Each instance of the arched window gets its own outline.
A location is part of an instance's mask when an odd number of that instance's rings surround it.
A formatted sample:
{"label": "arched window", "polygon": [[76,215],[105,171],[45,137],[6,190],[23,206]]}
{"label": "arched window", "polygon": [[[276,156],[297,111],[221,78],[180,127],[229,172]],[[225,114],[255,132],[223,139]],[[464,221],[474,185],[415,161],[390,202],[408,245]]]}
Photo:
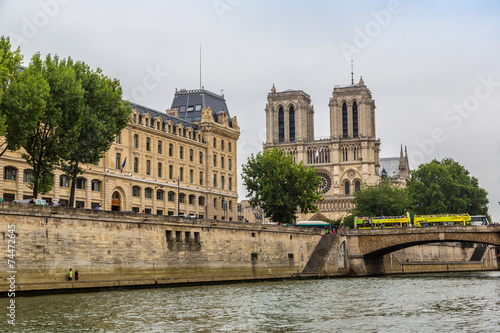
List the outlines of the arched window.
{"label": "arched window", "polygon": [[358,110],[357,103],[355,102],[353,102],[353,137],[358,137]]}
{"label": "arched window", "polygon": [[152,192],[153,192],[152,188],[146,188],[145,191],[145,198],[150,199],[152,198]]}
{"label": "arched window", "polygon": [[185,194],[181,193],[179,195],[179,201],[180,203],[184,203],[185,201]]}
{"label": "arched window", "polygon": [[361,184],[359,180],[358,180],[356,181],[355,182],[355,191],[359,191],[360,189]]}
{"label": "arched window", "polygon": [[132,196],[136,197],[140,197],[140,187],[138,186],[133,186],[132,191]]}
{"label": "arched window", "polygon": [[134,141],[133,145],[134,143],[134,148],[138,148],[139,146],[139,138],[137,134],[134,135],[133,143]]}
{"label": "arched window", "polygon": [[347,110],[347,106],[345,102],[344,101],[342,108],[342,122],[343,134],[343,138],[347,138],[348,136],[348,121]]}
{"label": "arched window", "polygon": [[290,141],[295,141],[295,121],[294,110],[293,106],[290,106],[289,111],[289,129]]}
{"label": "arched window", "polygon": [[96,192],[100,192],[101,186],[101,181],[97,180],[92,180],[91,184],[92,188],[91,190]]}
{"label": "arched window", "polygon": [[350,184],[347,180],[345,183],[345,194],[348,195],[350,194]]}
{"label": "arched window", "polygon": [[164,191],[160,189],[161,190],[157,190],[156,196],[157,200],[163,201],[164,199]]}
{"label": "arched window", "polygon": [[198,205],[200,206],[204,206],[205,204],[205,197],[201,196],[198,198]]}
{"label": "arched window", "polygon": [[284,141],[284,112],[282,107],[280,107],[278,113],[278,124],[279,136],[279,140],[280,142]]}
{"label": "arched window", "polygon": [[196,199],[195,195],[189,195],[189,203],[190,205],[194,205],[196,200],[194,199]]}
{"label": "arched window", "polygon": [[69,178],[65,175],[61,175],[60,178],[60,187],[69,187]]}
{"label": "arched window", "polygon": [[175,200],[175,193],[171,191],[167,193],[169,194],[168,195],[167,198],[169,202],[174,202]]}

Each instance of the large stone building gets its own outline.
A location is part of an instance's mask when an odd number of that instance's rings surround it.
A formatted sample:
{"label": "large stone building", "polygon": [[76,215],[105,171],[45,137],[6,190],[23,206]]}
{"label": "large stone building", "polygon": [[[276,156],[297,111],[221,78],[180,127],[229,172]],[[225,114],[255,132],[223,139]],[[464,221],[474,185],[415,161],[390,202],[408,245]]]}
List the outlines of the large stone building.
{"label": "large stone building", "polygon": [[[383,168],[379,156],[381,141],[376,137],[375,124],[375,102],[370,91],[361,78],[359,83],[346,86],[335,86],[329,102],[330,118],[330,137],[314,139],[314,111],[309,95],[301,90],[288,90],[278,93],[274,85],[267,97],[266,114],[266,142],[263,149],[278,147],[294,157],[296,163],[302,162],[307,166],[314,166],[322,179],[323,201],[319,203],[319,212],[315,214],[299,215],[299,220],[307,220],[336,219],[345,215],[353,206],[354,191],[360,189],[363,184],[375,184],[379,182]],[[391,175],[399,184],[404,185],[409,176],[408,160],[402,155],[398,161],[398,175]]]}
{"label": "large stone building", "polygon": [[[231,118],[224,97],[203,89],[185,90],[176,91],[171,108],[164,113],[131,103],[132,111],[128,125],[119,135],[99,163],[84,166],[85,171],[78,179],[76,186],[76,203],[77,207],[94,208],[100,205],[104,210],[141,212],[160,215],[186,215],[223,220],[237,220],[237,142],[240,133],[236,117]],[[32,198],[32,190],[27,187],[33,172],[18,151],[7,151],[0,159],[0,194],[4,201]],[[56,168],[53,172],[55,187],[48,193],[41,195],[48,202],[56,201],[68,205],[70,179]]]}

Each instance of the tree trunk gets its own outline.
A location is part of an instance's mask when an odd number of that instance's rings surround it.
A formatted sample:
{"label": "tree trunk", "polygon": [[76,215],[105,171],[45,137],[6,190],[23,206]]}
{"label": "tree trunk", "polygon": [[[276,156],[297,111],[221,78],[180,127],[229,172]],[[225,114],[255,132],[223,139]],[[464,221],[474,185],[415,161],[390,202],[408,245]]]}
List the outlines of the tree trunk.
{"label": "tree trunk", "polygon": [[74,207],[75,195],[76,184],[78,175],[78,168],[79,170],[78,164],[79,166],[78,160],[74,165],[72,171],[72,176],[71,183],[70,194],[69,207]]}
{"label": "tree trunk", "polygon": [[38,189],[39,180],[38,179],[38,174],[39,176],[38,169],[39,169],[38,164],[34,163],[33,166],[33,175],[34,179],[33,188],[33,193],[32,197],[36,199],[37,199]]}

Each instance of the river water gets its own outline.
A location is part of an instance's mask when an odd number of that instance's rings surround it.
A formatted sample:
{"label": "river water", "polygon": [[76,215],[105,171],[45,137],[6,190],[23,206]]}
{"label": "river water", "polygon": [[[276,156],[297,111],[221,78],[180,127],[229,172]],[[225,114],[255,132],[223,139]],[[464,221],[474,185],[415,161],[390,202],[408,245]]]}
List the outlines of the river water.
{"label": "river water", "polygon": [[[339,278],[314,280],[266,282],[206,286],[101,292],[95,293],[25,297],[16,297],[16,328],[6,322],[7,309],[0,325],[0,332],[338,332],[500,332],[500,271],[451,274],[439,274],[352,278]],[[6,309],[9,299],[4,298],[0,300],[1,308]]]}

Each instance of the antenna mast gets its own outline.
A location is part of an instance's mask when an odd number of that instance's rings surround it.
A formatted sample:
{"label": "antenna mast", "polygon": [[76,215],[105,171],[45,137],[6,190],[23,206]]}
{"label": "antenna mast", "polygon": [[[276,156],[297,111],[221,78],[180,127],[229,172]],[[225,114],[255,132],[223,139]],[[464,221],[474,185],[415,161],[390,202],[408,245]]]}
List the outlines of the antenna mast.
{"label": "antenna mast", "polygon": [[202,68],[201,65],[202,67],[201,62],[201,41],[200,43],[200,89],[202,89],[202,85],[201,72]]}
{"label": "antenna mast", "polygon": [[351,60],[351,84],[354,85],[353,69],[353,60]]}

